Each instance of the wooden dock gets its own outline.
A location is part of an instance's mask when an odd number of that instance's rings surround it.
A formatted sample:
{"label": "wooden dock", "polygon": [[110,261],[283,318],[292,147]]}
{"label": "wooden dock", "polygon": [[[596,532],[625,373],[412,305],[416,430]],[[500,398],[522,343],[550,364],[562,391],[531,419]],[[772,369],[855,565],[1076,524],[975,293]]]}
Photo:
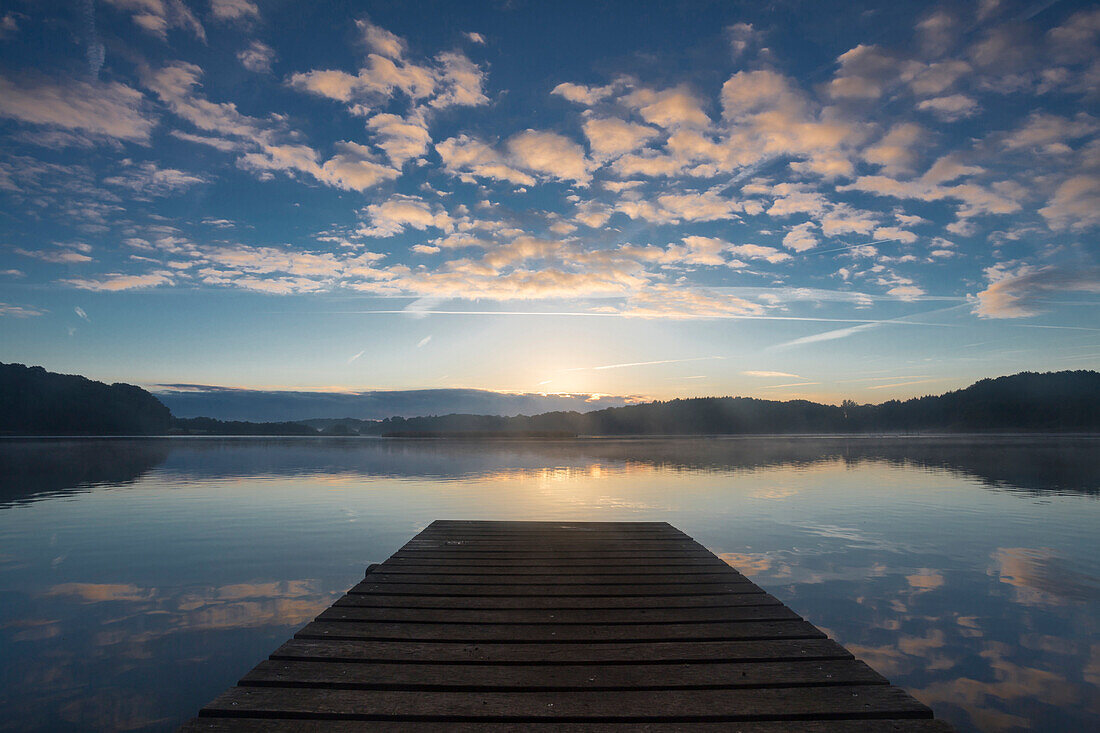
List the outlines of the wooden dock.
{"label": "wooden dock", "polygon": [[383,563],[369,568],[365,579],[200,712],[181,731],[505,731],[617,731],[725,730],[758,733],[785,731],[950,731],[932,712],[678,529],[656,522],[529,522],[435,521]]}

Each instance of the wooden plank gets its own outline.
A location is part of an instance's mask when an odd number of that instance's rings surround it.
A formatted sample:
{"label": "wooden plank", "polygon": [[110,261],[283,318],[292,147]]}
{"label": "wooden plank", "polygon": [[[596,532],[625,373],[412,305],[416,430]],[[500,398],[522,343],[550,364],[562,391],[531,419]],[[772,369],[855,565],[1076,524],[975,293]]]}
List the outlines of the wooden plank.
{"label": "wooden plank", "polygon": [[411,541],[440,540],[468,540],[539,543],[544,541],[557,542],[609,542],[671,540],[684,542],[693,541],[692,537],[681,532],[627,531],[584,530],[564,531],[516,532],[471,531],[460,530],[424,531]]}
{"label": "wooden plank", "polygon": [[643,571],[650,566],[673,568],[712,567],[730,566],[708,553],[685,556],[648,558],[633,556],[613,558],[603,557],[590,559],[560,560],[552,565],[541,559],[498,557],[479,557],[457,558],[446,555],[436,557],[394,556],[381,563],[382,568],[407,568],[428,567],[451,568],[456,567],[523,568],[550,573],[562,573],[562,567],[583,572],[583,568],[637,570]]}
{"label": "wooden plank", "polygon": [[559,525],[540,527],[504,527],[482,526],[430,526],[419,533],[417,537],[443,534],[496,535],[538,537],[545,536],[580,536],[589,535],[628,536],[632,535],[690,537],[681,530],[670,526],[627,526],[615,525],[596,527],[564,523]]}
{"label": "wooden plank", "polygon": [[[475,576],[562,576],[562,567],[500,565],[488,566],[459,564],[445,565],[392,565],[384,562],[372,571],[393,576],[423,575],[428,576],[449,576],[454,575]],[[570,573],[585,576],[632,576],[703,575],[707,573],[726,572],[730,569],[728,565],[693,562],[682,565],[664,565],[647,565],[625,566],[587,565],[569,568]]]}
{"label": "wooden plank", "polygon": [[472,584],[448,586],[432,583],[399,583],[395,582],[379,583],[372,580],[365,580],[351,589],[348,593],[388,593],[408,595],[495,596],[634,596],[693,595],[724,592],[733,593],[759,593],[763,590],[750,582],[659,584],[630,583],[618,585],[593,584],[573,585],[565,583],[538,585],[525,585],[521,588],[509,583],[497,584]]}
{"label": "wooden plank", "polygon": [[[447,573],[441,574],[403,573],[392,573],[377,570],[366,578],[373,585],[421,583],[443,586],[481,584],[488,583],[487,578],[498,578],[500,575]],[[513,586],[560,584],[613,586],[618,585],[636,585],[639,581],[638,574],[616,575],[592,575],[572,573],[568,575],[506,575],[507,583]],[[694,574],[661,574],[653,573],[643,577],[647,585],[669,585],[715,583],[734,583],[749,582],[739,573],[728,568],[717,572]]]}
{"label": "wooden plank", "polygon": [[504,718],[513,722],[547,720],[607,722],[670,722],[818,718],[931,718],[930,710],[900,689],[886,685],[704,690],[617,691],[613,696],[603,692],[436,692],[404,691],[340,690],[309,688],[235,687],[224,693],[200,711],[200,716],[240,716],[305,717],[352,720],[401,720],[478,721]]}
{"label": "wooden plank", "polygon": [[324,611],[317,617],[318,621],[357,621],[425,623],[526,624],[568,624],[572,625],[662,623],[705,623],[771,620],[800,620],[799,616],[785,606],[772,604],[757,606],[673,609],[559,610],[555,609],[541,610],[525,609],[503,610],[481,609],[435,609],[354,607],[336,605]]}
{"label": "wooden plank", "polygon": [[540,664],[548,667],[560,664],[656,664],[706,662],[850,659],[852,654],[830,639],[741,640],[737,641],[579,644],[464,644],[421,642],[383,642],[340,640],[308,640],[295,638],[285,643],[271,655],[272,659],[327,661],[489,664]]}
{"label": "wooden plank", "polygon": [[590,562],[604,560],[612,561],[627,560],[650,562],[657,560],[676,560],[713,559],[715,555],[705,550],[700,550],[653,552],[639,552],[606,550],[595,551],[575,550],[537,550],[493,551],[471,550],[458,548],[454,550],[441,549],[411,550],[399,550],[390,559],[409,560],[438,559],[459,561],[472,560],[489,560],[509,562],[521,561],[534,561],[552,564],[581,560]]}
{"label": "wooden plank", "polygon": [[562,520],[465,520],[449,519],[447,520],[433,520],[426,529],[441,527],[474,527],[536,529],[544,528],[573,527],[602,528],[639,528],[643,529],[652,528],[665,529],[679,531],[674,525],[663,521],[584,521]]}
{"label": "wooden plank", "polygon": [[[632,723],[626,731],[624,725],[615,723],[507,722],[490,721],[473,723],[449,722],[410,722],[376,721],[369,724],[371,733],[677,733],[685,730],[684,723]],[[888,719],[859,720],[738,722],[735,733],[951,733],[953,728],[939,720]],[[363,723],[358,721],[288,719],[223,718],[194,718],[179,729],[179,733],[364,733]],[[690,730],[702,733],[731,733],[728,722],[698,722],[691,725]]]}
{"label": "wooden plank", "polygon": [[628,609],[715,608],[734,606],[770,605],[780,603],[772,595],[761,593],[725,593],[677,596],[613,596],[609,597],[507,596],[470,597],[456,596],[431,596],[388,594],[349,594],[337,600],[334,606],[351,606],[385,608],[495,609],[528,609],[533,610]]}
{"label": "wooden plank", "polygon": [[545,539],[525,537],[517,537],[513,539],[487,537],[483,538],[459,539],[419,537],[408,540],[403,547],[484,547],[498,549],[507,549],[511,547],[529,547],[534,544],[543,547],[599,547],[629,549],[693,549],[702,546],[692,539],[664,536],[623,539],[612,537],[558,537]]}
{"label": "wooden plank", "polygon": [[658,642],[684,640],[710,641],[745,639],[813,638],[825,636],[810,624],[800,620],[780,621],[749,621],[737,623],[660,624],[571,626],[565,625],[441,624],[419,623],[329,622],[325,621],[311,622],[294,636],[300,639],[362,639],[408,641],[436,641],[452,643],[577,643],[598,644],[614,642]]}
{"label": "wooden plank", "polygon": [[856,660],[658,665],[569,665],[546,667],[540,665],[368,664],[269,660],[259,664],[238,683],[243,686],[322,687],[333,689],[381,689],[495,691],[661,689],[702,689],[887,684],[886,680],[862,662]]}

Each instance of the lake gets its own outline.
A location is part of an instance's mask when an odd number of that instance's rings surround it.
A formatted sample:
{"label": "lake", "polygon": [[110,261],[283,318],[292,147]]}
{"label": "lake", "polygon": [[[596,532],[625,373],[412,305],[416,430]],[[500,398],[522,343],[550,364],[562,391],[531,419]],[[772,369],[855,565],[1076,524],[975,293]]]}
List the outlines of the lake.
{"label": "lake", "polygon": [[247,671],[359,579],[369,563],[382,561],[434,518],[668,521],[694,537],[962,730],[1100,730],[1100,437],[926,437],[888,438],[713,438],[480,441],[332,438],[4,439],[0,448],[0,730],[172,730]]}

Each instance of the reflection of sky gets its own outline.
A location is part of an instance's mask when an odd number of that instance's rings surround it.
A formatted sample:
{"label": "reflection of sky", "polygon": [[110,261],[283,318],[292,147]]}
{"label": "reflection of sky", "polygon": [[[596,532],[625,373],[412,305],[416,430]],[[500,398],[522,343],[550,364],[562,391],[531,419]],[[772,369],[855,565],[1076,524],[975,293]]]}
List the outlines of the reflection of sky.
{"label": "reflection of sky", "polygon": [[[1066,464],[1048,479],[1032,465],[1017,492],[1002,472],[993,483],[980,467],[991,465],[988,445],[972,460],[944,448],[946,468],[934,468],[934,447],[915,459],[899,460],[894,449],[843,457],[843,449],[796,446],[787,452],[769,444],[766,461],[737,441],[708,440],[480,444],[173,440],[149,461],[136,460],[133,475],[97,482],[87,469],[88,451],[55,450],[53,463],[81,462],[68,485],[52,467],[46,494],[35,494],[32,476],[21,499],[6,485],[7,508],[0,508],[0,689],[0,704],[12,729],[67,725],[92,729],[169,729],[241,675],[359,578],[366,564],[383,559],[433,518],[667,520],[688,532],[964,730],[1083,729],[1100,724],[1100,539],[1100,504],[1092,494],[1065,491],[1066,477],[1081,474],[1096,445],[1060,451]],[[1002,465],[1026,466],[1018,453]]]}

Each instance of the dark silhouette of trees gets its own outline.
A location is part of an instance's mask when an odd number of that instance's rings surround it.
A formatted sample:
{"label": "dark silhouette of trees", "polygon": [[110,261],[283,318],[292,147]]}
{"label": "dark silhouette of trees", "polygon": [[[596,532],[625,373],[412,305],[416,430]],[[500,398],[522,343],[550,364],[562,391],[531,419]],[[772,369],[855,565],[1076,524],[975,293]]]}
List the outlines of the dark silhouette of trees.
{"label": "dark silhouette of trees", "polygon": [[56,374],[39,367],[27,367],[21,364],[0,364],[0,433],[32,435],[39,434],[64,435],[153,435],[167,433],[172,418],[169,410],[150,393],[136,386],[118,383],[109,385],[79,376]]}
{"label": "dark silhouette of trees", "polygon": [[[449,435],[466,434],[528,436],[596,435],[817,434],[925,432],[1100,432],[1100,373],[1093,371],[1065,371],[1046,373],[1027,372],[977,382],[966,388],[941,395],[860,405],[846,399],[839,407],[800,400],[782,402],[743,397],[707,397],[666,401],[604,409],[588,413],[556,412],[511,417],[463,414],[407,418],[393,417],[375,423],[351,419],[314,421],[329,435]],[[125,384],[108,385],[81,377],[50,373],[40,367],[0,363],[0,434],[105,435],[148,435],[174,433],[220,435],[317,435],[317,427],[297,422],[267,423],[224,421],[208,418],[173,418],[167,408],[145,389]]]}
{"label": "dark silhouette of trees", "polygon": [[877,405],[859,405],[850,399],[835,407],[802,400],[782,402],[740,397],[709,397],[658,402],[606,409],[588,413],[554,412],[531,416],[450,415],[409,418],[395,417],[361,427],[362,434],[498,433],[503,432],[564,432],[593,435],[810,434],[940,431],[947,432],[1025,431],[1048,432],[1087,432],[1100,430],[1100,373],[1091,370],[1038,373],[1029,372],[980,381],[962,390],[903,401],[893,400]]}

